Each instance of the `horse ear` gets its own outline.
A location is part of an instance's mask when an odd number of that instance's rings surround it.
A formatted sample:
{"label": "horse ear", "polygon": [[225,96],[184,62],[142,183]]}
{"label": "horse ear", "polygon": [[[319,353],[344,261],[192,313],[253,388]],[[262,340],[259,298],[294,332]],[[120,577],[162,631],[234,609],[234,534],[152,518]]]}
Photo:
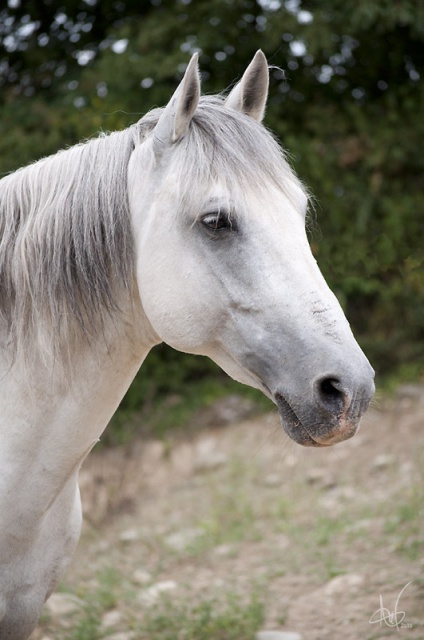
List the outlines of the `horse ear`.
{"label": "horse ear", "polygon": [[264,116],[269,84],[269,76],[267,60],[263,52],[258,50],[249,66],[247,68],[240,82],[232,89],[225,102],[225,106],[234,109],[252,117],[260,123]]}
{"label": "horse ear", "polygon": [[200,81],[198,69],[198,55],[196,52],[192,57],[188,65],[183,78],[161,115],[153,133],[155,150],[161,152],[165,147],[177,142],[184,137],[188,130],[191,120],[199,102],[200,94]]}

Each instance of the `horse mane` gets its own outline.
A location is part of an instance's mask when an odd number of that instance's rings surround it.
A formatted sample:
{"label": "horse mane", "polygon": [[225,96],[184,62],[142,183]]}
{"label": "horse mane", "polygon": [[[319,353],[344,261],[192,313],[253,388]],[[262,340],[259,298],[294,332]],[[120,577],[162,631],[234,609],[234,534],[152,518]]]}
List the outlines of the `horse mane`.
{"label": "horse mane", "polygon": [[[128,198],[127,177],[128,162],[134,149],[155,126],[163,109],[154,109],[129,128],[78,144],[16,171],[0,180],[0,327],[6,338],[1,346],[28,347],[35,343],[34,334],[44,331],[54,350],[60,349],[72,330],[89,338],[101,331],[106,317],[113,316],[119,309],[123,294],[129,299],[134,281],[134,247]],[[205,185],[205,180],[219,179],[227,181],[231,191],[256,185],[259,189],[271,180],[281,189],[287,183],[298,182],[284,158],[282,150],[270,134],[250,118],[232,110],[223,108],[223,98],[215,96],[202,98],[193,118],[193,125],[176,150],[173,170],[179,173],[183,184],[181,202],[187,205],[193,198],[193,184]]]}
{"label": "horse mane", "polygon": [[104,310],[114,311],[116,286],[121,282],[127,290],[132,273],[133,253],[126,182],[126,171],[130,155],[135,145],[135,130],[132,128],[80,144],[34,163],[0,180],[0,316],[7,329],[8,343],[22,342],[40,322],[55,342],[75,322],[86,335],[95,331]]}

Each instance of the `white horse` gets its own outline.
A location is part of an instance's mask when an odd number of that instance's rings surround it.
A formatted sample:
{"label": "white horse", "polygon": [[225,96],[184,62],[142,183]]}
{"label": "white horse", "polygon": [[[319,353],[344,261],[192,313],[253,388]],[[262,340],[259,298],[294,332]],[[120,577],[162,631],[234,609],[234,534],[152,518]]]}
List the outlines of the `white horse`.
{"label": "white horse", "polygon": [[307,196],[276,142],[261,124],[268,90],[268,67],[260,50],[228,97],[201,97],[196,55],[192,58],[182,81],[166,108],[153,110],[129,129],[78,145],[7,176],[0,185],[0,639],[25,640],[37,623],[41,606],[58,583],[74,551],[80,533],[81,519],[78,474],[82,461],[96,443],[150,349],[162,341],[182,351],[209,356],[235,379],[260,389],[277,403],[285,430],[294,441],[307,446],[329,446],[353,435],[374,391],[373,370],[354,339],[339,304],[327,286],[310,251],[305,232]]}

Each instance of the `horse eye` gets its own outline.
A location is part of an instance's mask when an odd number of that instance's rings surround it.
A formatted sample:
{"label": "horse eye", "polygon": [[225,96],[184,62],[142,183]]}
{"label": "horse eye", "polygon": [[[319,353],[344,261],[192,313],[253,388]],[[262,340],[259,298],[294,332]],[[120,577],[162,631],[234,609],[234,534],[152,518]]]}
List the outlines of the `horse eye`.
{"label": "horse eye", "polygon": [[208,229],[213,231],[228,230],[234,230],[234,226],[231,221],[227,213],[223,212],[216,212],[205,215],[202,219],[202,222]]}

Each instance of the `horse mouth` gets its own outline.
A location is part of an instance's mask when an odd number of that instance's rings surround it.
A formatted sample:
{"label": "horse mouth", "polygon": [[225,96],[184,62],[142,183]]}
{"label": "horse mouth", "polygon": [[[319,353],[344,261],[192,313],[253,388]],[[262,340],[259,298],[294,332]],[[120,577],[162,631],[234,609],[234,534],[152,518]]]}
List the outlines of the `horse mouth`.
{"label": "horse mouth", "polygon": [[294,441],[299,444],[306,447],[328,447],[350,438],[356,433],[357,429],[356,425],[347,424],[345,421],[334,423],[330,426],[326,423],[314,424],[314,430],[319,433],[311,435],[311,428],[308,429],[300,418],[291,404],[281,393],[275,393],[275,399],[280,415],[283,427],[288,436]]}

